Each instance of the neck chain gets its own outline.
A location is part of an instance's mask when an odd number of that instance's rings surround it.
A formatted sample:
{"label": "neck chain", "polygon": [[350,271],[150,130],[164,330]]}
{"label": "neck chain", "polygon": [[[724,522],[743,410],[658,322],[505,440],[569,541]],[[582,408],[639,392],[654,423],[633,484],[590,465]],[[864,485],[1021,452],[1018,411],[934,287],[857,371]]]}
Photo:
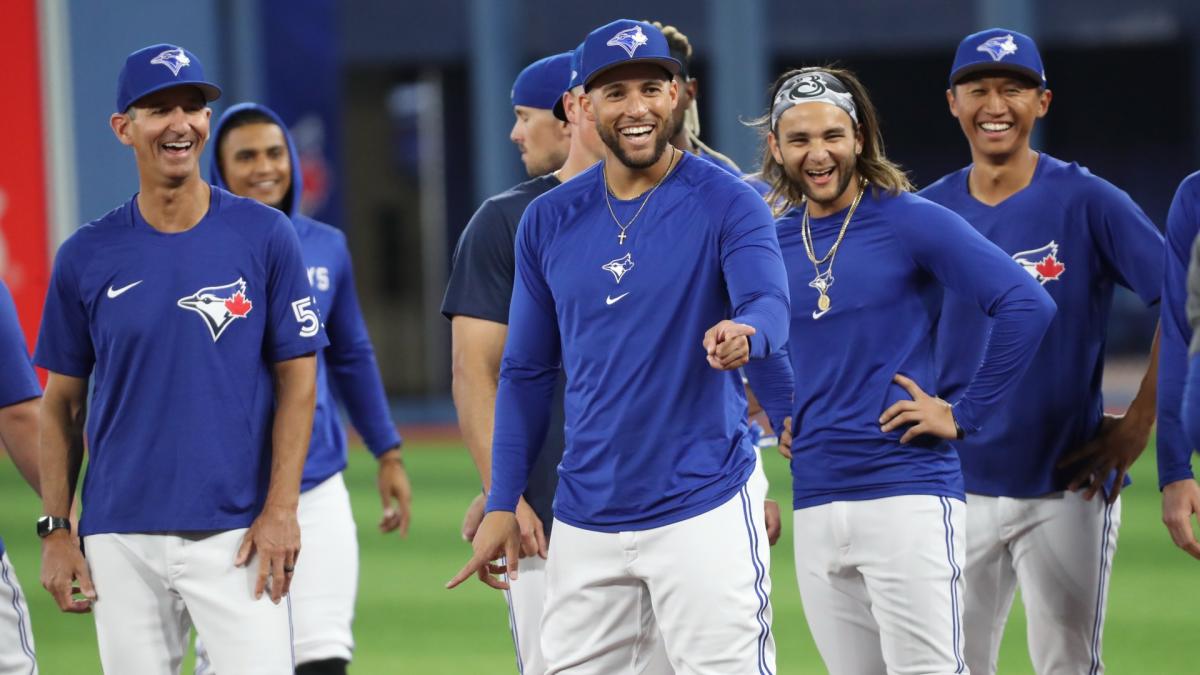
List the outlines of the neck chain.
{"label": "neck chain", "polygon": [[[813,240],[809,220],[809,204],[806,200],[802,221],[802,237],[805,245],[806,253],[813,265],[816,275],[808,285],[818,291],[819,295],[817,302],[818,311],[813,313],[813,318],[817,319],[831,308],[831,302],[828,292],[834,281],[832,270],[835,257],[846,233],[849,224],[864,194],[867,184],[865,180],[860,182],[858,192],[851,204],[843,221],[840,231],[836,240],[825,256],[818,259],[813,246]],[[819,267],[827,262],[828,266],[823,273]]]}
{"label": "neck chain", "polygon": [[619,245],[623,245],[626,238],[626,230],[633,225],[647,204],[649,199],[670,173],[675,163],[679,151],[671,144],[672,156],[667,169],[647,193],[635,214],[627,223],[622,224],[614,212],[609,195],[606,165],[602,170],[604,178],[604,196],[611,217],[620,230],[618,238]]}

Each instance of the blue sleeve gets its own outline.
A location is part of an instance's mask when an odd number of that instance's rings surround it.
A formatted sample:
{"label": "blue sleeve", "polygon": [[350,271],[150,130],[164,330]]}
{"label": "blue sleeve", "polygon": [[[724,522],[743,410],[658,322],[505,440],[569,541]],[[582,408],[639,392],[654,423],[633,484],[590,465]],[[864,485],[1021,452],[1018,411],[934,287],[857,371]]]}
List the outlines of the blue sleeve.
{"label": "blue sleeve", "polygon": [[324,353],[328,374],[333,381],[355,428],[363,438],[368,448],[376,457],[402,443],[391,416],[373,348],[358,302],[350,256],[343,237],[338,240],[338,269],[335,277],[334,298],[326,312],[325,323],[329,344]]}
{"label": "blue sleeve", "polygon": [[546,280],[540,254],[546,243],[539,237],[537,202],[522,217],[517,233],[515,278],[508,324],[508,330],[496,400],[492,455],[492,483],[486,506],[487,511],[513,511],[526,487],[530,471],[542,447],[548,428],[556,380],[561,361],[561,345],[554,300]]}
{"label": "blue sleeve", "polygon": [[460,237],[453,256],[452,267],[441,310],[447,318],[461,315],[507,324],[514,277],[514,252],[513,231],[501,208],[490,200],[484,202],[473,216]]}
{"label": "blue sleeve", "polygon": [[897,239],[917,264],[929,272],[944,286],[973,299],[993,321],[983,359],[960,399],[953,403],[955,420],[967,432],[977,432],[990,412],[1012,392],[1029,364],[1056,311],[1055,303],[1036,281],[999,248],[980,234],[960,217],[947,209],[929,203],[919,218],[896,219]]}
{"label": "blue sleeve", "polygon": [[782,346],[787,340],[790,307],[786,272],[770,211],[764,202],[747,186],[741,183],[740,189],[728,208],[721,232],[720,251],[722,269],[733,309],[733,321],[754,327],[757,332],[749,339],[751,359],[761,359]]}
{"label": "blue sleeve", "polygon": [[57,253],[47,293],[35,354],[35,363],[49,371],[75,377],[85,378],[89,376],[95,363],[95,353],[91,336],[88,311],[81,294],[74,252],[76,239],[72,238],[63,244]]}
{"label": "blue sleeve", "polygon": [[302,259],[301,249],[294,226],[280,213],[267,239],[267,289],[268,315],[264,351],[269,361],[279,362],[315,352],[328,345],[317,304],[311,293],[311,288]]}
{"label": "blue sleeve", "polygon": [[782,433],[784,419],[793,415],[794,383],[794,372],[790,363],[788,350],[786,345],[762,359],[752,360],[743,367],[751,389],[766,413],[776,435]]}
{"label": "blue sleeve", "polygon": [[[1178,188],[1168,212],[1163,260],[1163,271],[1157,400],[1157,437],[1156,448],[1160,489],[1169,483],[1194,477],[1190,463],[1193,448],[1198,447],[1185,433],[1181,410],[1184,400],[1185,379],[1191,377],[1187,355],[1192,333],[1186,315],[1188,266],[1192,244],[1200,230],[1200,211],[1197,206],[1200,189],[1200,172],[1184,180]],[[1192,393],[1200,395],[1193,386]]]}
{"label": "blue sleeve", "polygon": [[1086,203],[1092,238],[1118,283],[1133,291],[1149,306],[1159,301],[1163,282],[1163,238],[1156,227],[1128,194],[1103,180],[1098,179],[1097,188],[1090,193]]}
{"label": "blue sleeve", "polygon": [[41,387],[31,363],[13,299],[6,286],[0,281],[0,374],[0,408],[41,396]]}
{"label": "blue sleeve", "polygon": [[1187,441],[1193,448],[1200,447],[1200,354],[1195,354],[1190,357],[1186,375],[1186,379],[1182,409]]}

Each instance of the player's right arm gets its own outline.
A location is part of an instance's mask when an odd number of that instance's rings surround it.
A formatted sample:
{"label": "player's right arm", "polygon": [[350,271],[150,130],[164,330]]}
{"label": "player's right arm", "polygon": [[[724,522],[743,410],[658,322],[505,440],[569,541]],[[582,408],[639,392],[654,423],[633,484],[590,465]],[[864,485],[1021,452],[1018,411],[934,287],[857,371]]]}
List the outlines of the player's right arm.
{"label": "player's right arm", "polygon": [[[442,310],[451,319],[452,357],[452,393],[462,437],[478,473],[483,492],[471,504],[464,519],[462,536],[469,541],[477,530],[483,515],[483,502],[491,485],[491,454],[495,406],[515,272],[514,248],[511,226],[500,208],[489,200],[481,206],[466,227],[456,248],[453,268]],[[523,497],[518,504],[516,513],[522,536],[522,556],[547,555],[544,525]]]}
{"label": "player's right arm", "polygon": [[[1200,369],[1200,322],[1200,238],[1192,245],[1191,260],[1187,275],[1187,289],[1186,312],[1192,334],[1182,400],[1181,415],[1186,436],[1184,447],[1193,448],[1200,447]],[[1166,484],[1163,490],[1163,519],[1174,542],[1181,548],[1200,560],[1200,545],[1197,541],[1192,525],[1192,518],[1200,514],[1200,486],[1190,477]]]}
{"label": "player's right arm", "polygon": [[1192,245],[1200,228],[1200,172],[1190,176],[1181,183],[1171,204],[1166,223],[1159,352],[1156,449],[1158,460],[1159,485],[1162,492],[1162,519],[1174,543],[1194,557],[1200,558],[1200,544],[1193,530],[1192,519],[1200,520],[1200,488],[1191,471],[1191,457],[1195,447],[1187,437],[1181,412],[1184,396],[1185,377],[1190,371],[1188,364],[1188,347],[1193,334],[1186,312],[1188,296],[1188,266]]}
{"label": "player's right arm", "polygon": [[[84,423],[86,416],[87,379],[50,372],[42,403],[42,423],[40,457],[40,479],[44,515],[68,519],[84,455]],[[68,529],[56,529],[42,540],[42,586],[51,593],[62,612],[90,612],[95,595],[88,568],[75,534]],[[85,599],[74,599],[75,593],[83,593]]]}
{"label": "player's right arm", "polygon": [[[515,512],[547,432],[557,373],[561,365],[561,348],[554,302],[540,263],[542,241],[538,234],[537,202],[525,212],[517,235],[516,270],[510,309],[507,338],[496,397],[492,450],[492,472],[485,517],[472,543],[474,556],[447,585],[452,588],[473,574],[492,587],[507,588],[507,584],[492,576],[502,570],[515,579],[518,566],[518,532]],[[506,557],[507,567],[488,564],[502,555]]]}

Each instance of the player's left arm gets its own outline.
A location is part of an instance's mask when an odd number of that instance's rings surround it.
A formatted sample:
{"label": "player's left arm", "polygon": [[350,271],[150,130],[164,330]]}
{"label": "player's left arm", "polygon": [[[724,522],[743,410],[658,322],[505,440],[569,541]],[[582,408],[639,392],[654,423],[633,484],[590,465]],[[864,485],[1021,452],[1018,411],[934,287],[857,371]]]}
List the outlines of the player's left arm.
{"label": "player's left arm", "polygon": [[338,269],[334,279],[334,299],[326,313],[325,326],[330,344],[325,351],[325,362],[330,376],[355,428],[363,438],[368,449],[378,460],[377,485],[383,509],[379,527],[382,532],[400,531],[401,536],[407,536],[411,511],[411,486],[401,452],[402,440],[392,419],[374,351],[358,301],[350,256],[343,239],[339,253]]}
{"label": "player's left arm", "polygon": [[743,185],[731,201],[724,215],[719,240],[719,255],[733,314],[732,318],[721,321],[705,332],[702,342],[709,364],[717,370],[729,370],[741,367],[752,359],[761,359],[779,349],[787,340],[790,305],[786,272],[771,215],[766,205],[751,188]]}
{"label": "player's left arm", "polygon": [[0,374],[0,442],[25,480],[40,496],[39,467],[39,413],[41,388],[33,368],[20,326],[14,302],[6,287],[0,282]]}
{"label": "player's left arm", "polygon": [[[1162,290],[1164,262],[1164,239],[1142,209],[1125,193],[1108,183],[1097,180],[1086,206],[1091,237],[1109,273],[1117,282],[1133,291],[1150,307],[1159,302]],[[1129,469],[1146,448],[1155,419],[1158,377],[1157,373],[1161,325],[1156,330],[1150,351],[1148,367],[1135,398],[1124,416],[1104,416],[1096,436],[1061,460],[1059,467],[1076,466],[1069,490],[1087,489],[1083,496],[1089,500],[1108,485],[1108,479],[1116,473],[1107,497],[1111,504],[1119,495]]]}
{"label": "player's left arm", "polygon": [[973,433],[981,428],[982,420],[1014,390],[1038,346],[1056,311],[1055,303],[1033,278],[1014,264],[1009,256],[954,213],[937,205],[926,203],[893,223],[896,247],[910,256],[916,266],[927,271],[944,286],[972,299],[993,321],[985,352],[977,370],[960,399],[952,404],[922,390],[918,383],[900,373],[894,374],[894,382],[906,390],[912,399],[896,401],[880,417],[881,430],[885,433],[902,426],[909,426],[900,440],[903,444],[924,433],[953,440],[961,433]]}
{"label": "player's left arm", "polygon": [[39,419],[40,397],[36,397],[0,408],[0,442],[22,476],[31,487],[40,495],[39,460],[38,448],[39,444]]}

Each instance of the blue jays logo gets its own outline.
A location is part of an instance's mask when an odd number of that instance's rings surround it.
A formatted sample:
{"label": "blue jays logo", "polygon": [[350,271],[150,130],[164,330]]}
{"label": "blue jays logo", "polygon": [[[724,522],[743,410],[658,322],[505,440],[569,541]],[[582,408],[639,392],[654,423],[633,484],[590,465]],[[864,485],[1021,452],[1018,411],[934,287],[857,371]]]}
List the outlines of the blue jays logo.
{"label": "blue jays logo", "polygon": [[154,57],[149,63],[154,64],[163,65],[172,71],[173,75],[177,77],[181,69],[190,65],[190,60],[181,48],[175,48],[165,51]]}
{"label": "blue jays logo", "polygon": [[1065,269],[1065,264],[1058,260],[1058,250],[1059,246],[1054,240],[1040,248],[1016,253],[1011,257],[1036,280],[1044,286],[1047,281],[1059,280]]}
{"label": "blue jays logo", "polygon": [[994,37],[989,39],[977,47],[976,51],[984,52],[990,55],[993,60],[998,62],[1005,57],[1016,53],[1018,48],[1012,35],[1007,33],[1004,37]]}
{"label": "blue jays logo", "polygon": [[609,40],[605,45],[620,47],[625,50],[629,57],[632,58],[638,48],[649,42],[640,25],[620,31]]}
{"label": "blue jays logo", "polygon": [[245,318],[254,305],[246,296],[247,283],[240,277],[236,282],[221,286],[203,288],[192,294],[179,299],[176,306],[193,311],[201,316],[209,330],[215,343],[234,319]]}
{"label": "blue jays logo", "polygon": [[630,253],[627,253],[624,257],[617,259],[611,261],[602,266],[602,269],[611,272],[614,276],[617,283],[620,283],[624,275],[630,271],[635,266]]}

